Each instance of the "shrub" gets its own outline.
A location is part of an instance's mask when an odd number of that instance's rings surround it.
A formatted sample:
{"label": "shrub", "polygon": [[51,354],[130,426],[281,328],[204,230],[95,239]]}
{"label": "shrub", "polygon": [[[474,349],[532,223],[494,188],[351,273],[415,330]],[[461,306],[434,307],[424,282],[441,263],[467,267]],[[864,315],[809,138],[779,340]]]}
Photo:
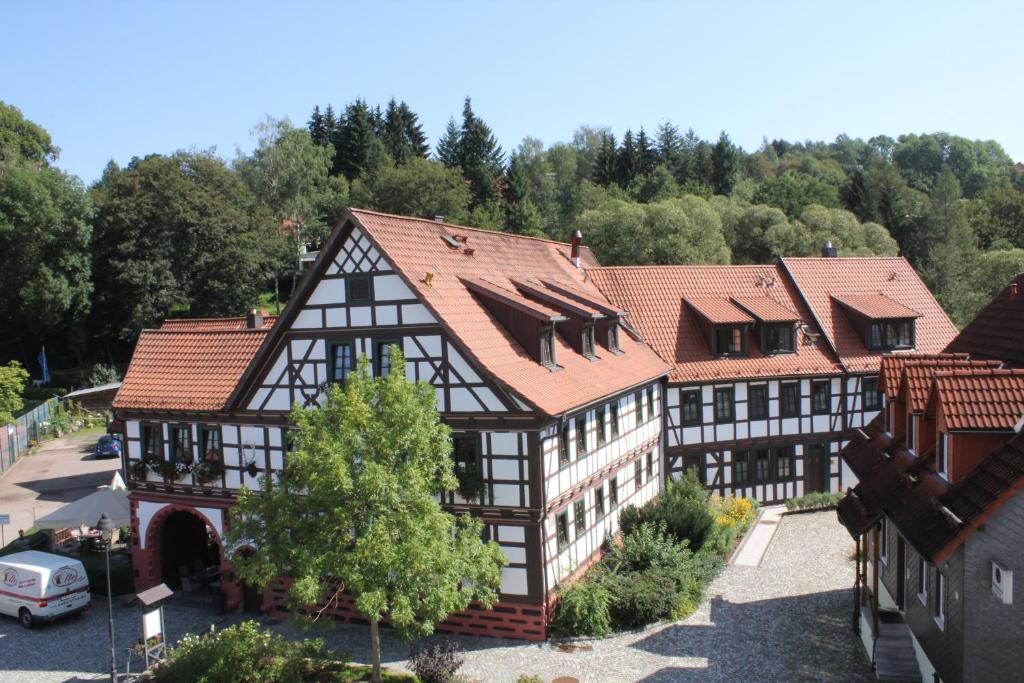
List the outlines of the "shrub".
{"label": "shrub", "polygon": [[552,626],[553,633],[560,636],[591,636],[600,637],[608,635],[612,632],[610,611],[611,595],[598,569],[590,576],[558,590],[559,600]]}
{"label": "shrub", "polygon": [[715,521],[708,505],[708,495],[698,477],[695,469],[691,468],[679,479],[669,479],[665,489],[661,495],[643,506],[635,515],[629,511],[626,525],[622,527],[623,533],[627,533],[641,523],[648,522],[663,524],[666,531],[680,540],[686,539],[692,549],[699,549]]}
{"label": "shrub", "polygon": [[788,511],[809,510],[822,509],[835,506],[843,497],[843,493],[816,492],[785,500],[785,505]]}
{"label": "shrub", "polygon": [[409,667],[422,683],[449,683],[457,670],[464,664],[464,657],[458,644],[450,641],[433,645],[424,649],[416,650],[410,658]]}
{"label": "shrub", "polygon": [[620,542],[612,545],[606,555],[605,564],[612,573],[641,572],[653,569],[677,570],[685,568],[692,556],[687,546],[687,541],[677,541],[664,532],[664,527],[650,522],[645,522],[622,535]]}
{"label": "shrub", "polygon": [[269,683],[322,680],[345,669],[347,663],[344,658],[325,648],[322,639],[308,639],[298,643],[290,643],[283,636],[262,630],[255,621],[246,621],[218,632],[210,632],[202,635],[188,634],[170,651],[166,660],[154,669],[154,678],[159,683],[240,683],[252,681],[265,681]]}
{"label": "shrub", "polygon": [[677,602],[677,585],[674,577],[663,571],[651,570],[651,571],[631,573],[614,577],[612,591],[611,615],[618,628],[634,628],[646,625],[670,617]]}
{"label": "shrub", "polygon": [[622,534],[625,535],[630,533],[643,522],[643,517],[641,511],[634,504],[629,504],[620,511],[619,522],[619,528]]}
{"label": "shrub", "polygon": [[537,675],[529,674],[521,674],[517,679],[517,683],[545,683],[544,679]]}

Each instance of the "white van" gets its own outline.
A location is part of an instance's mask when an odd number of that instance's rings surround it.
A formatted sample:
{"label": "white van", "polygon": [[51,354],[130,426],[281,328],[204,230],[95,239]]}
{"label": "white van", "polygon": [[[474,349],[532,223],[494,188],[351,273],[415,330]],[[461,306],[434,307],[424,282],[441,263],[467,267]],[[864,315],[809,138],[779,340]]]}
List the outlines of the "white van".
{"label": "white van", "polygon": [[31,628],[35,623],[49,621],[88,609],[91,601],[88,578],[81,562],[69,557],[37,551],[25,551],[0,557],[0,613],[17,617],[25,628]]}

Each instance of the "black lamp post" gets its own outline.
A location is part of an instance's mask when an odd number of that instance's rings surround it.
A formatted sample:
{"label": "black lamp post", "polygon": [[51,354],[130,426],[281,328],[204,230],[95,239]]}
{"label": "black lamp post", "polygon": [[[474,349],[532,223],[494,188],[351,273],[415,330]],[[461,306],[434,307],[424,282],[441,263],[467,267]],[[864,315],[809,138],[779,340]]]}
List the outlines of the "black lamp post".
{"label": "black lamp post", "polygon": [[112,533],[115,527],[107,514],[103,512],[95,527],[100,533],[105,545],[106,574],[108,605],[108,625],[110,644],[110,683],[116,683],[117,678],[116,667],[112,602],[112,594],[110,570],[110,548],[112,541]]}

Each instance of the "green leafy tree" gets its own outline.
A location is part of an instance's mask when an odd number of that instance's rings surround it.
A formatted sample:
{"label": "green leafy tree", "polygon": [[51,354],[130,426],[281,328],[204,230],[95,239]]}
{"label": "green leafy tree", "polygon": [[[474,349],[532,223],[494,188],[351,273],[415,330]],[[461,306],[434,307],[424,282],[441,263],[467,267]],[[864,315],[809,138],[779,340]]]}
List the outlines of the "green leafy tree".
{"label": "green leafy tree", "polygon": [[436,158],[447,168],[454,168],[459,166],[460,160],[460,139],[459,128],[453,116],[448,122],[444,133],[438,142],[435,152]]}
{"label": "green leafy tree", "polygon": [[600,144],[595,160],[593,173],[591,177],[596,184],[603,186],[607,186],[615,182],[617,165],[618,149],[614,134],[608,133],[602,136]]}
{"label": "green leafy tree", "polygon": [[49,165],[58,153],[45,130],[24,118],[16,108],[0,103],[0,320],[6,332],[0,340],[0,355],[32,357],[39,342],[54,337],[59,347],[77,355],[86,347],[85,325],[93,290],[90,254],[92,232],[89,225],[92,209],[88,195],[78,179]]}
{"label": "green leafy tree", "polygon": [[671,172],[665,165],[658,165],[650,173],[634,177],[628,189],[630,196],[641,203],[657,202],[677,196],[680,190]]}
{"label": "green leafy tree", "polygon": [[0,366],[0,426],[14,422],[15,418],[20,414],[24,404],[22,399],[25,383],[30,376],[17,361],[11,361],[5,366]]}
{"label": "green leafy tree", "polygon": [[798,216],[810,203],[835,208],[840,208],[839,192],[836,186],[799,171],[787,171],[783,175],[767,179],[756,189],[753,199],[755,203],[777,207],[790,216]]}
{"label": "green leafy tree", "polygon": [[610,200],[599,208],[584,211],[576,223],[600,261],[607,265],[635,265],[701,263],[729,263],[730,255],[722,232],[721,219],[709,203],[701,198],[689,196],[648,204],[638,204],[620,200]]}
{"label": "green leafy tree", "polygon": [[475,599],[488,608],[497,600],[504,555],[495,543],[482,541],[481,521],[467,515],[454,515],[444,512],[434,496],[455,489],[449,430],[439,419],[434,388],[423,382],[412,384],[405,379],[404,363],[396,346],[391,349],[395,363],[389,376],[373,379],[364,356],[344,388],[334,385],[321,409],[293,411],[295,446],[278,481],[263,478],[263,491],[242,490],[233,511],[228,543],[251,542],[256,548],[250,556],[237,555],[232,559],[244,580],[261,586],[284,574],[294,579],[286,596],[292,615],[301,622],[303,607],[334,602],[346,591],[370,623],[374,680],[380,681],[379,622],[387,616],[402,635],[427,635],[450,613],[464,609]]}
{"label": "green leafy tree", "polygon": [[113,383],[120,381],[121,377],[117,370],[113,366],[101,364],[94,365],[87,381],[88,387],[95,387]]}
{"label": "green leafy tree", "polygon": [[639,163],[638,152],[636,142],[632,131],[627,129],[626,133],[624,134],[622,144],[617,153],[614,177],[615,182],[622,188],[627,188],[630,184],[635,176],[638,172]]}
{"label": "green leafy tree", "polygon": [[800,216],[798,228],[807,232],[803,238],[811,247],[807,250],[813,253],[820,249],[826,242],[831,241],[842,256],[896,256],[900,247],[883,226],[873,223],[860,223],[852,213],[841,209],[834,209],[812,204],[805,209]]}
{"label": "green leafy tree", "polygon": [[446,168],[439,163],[416,157],[401,165],[383,168],[374,176],[356,179],[352,187],[352,200],[358,206],[395,214],[431,218],[439,215],[452,222],[466,223],[469,219],[470,192],[457,169]]}
{"label": "green leafy tree", "polygon": [[93,317],[95,329],[110,340],[133,340],[141,328],[159,324],[171,311],[180,310],[195,316],[241,314],[255,302],[265,282],[270,279],[278,243],[277,226],[267,209],[259,207],[240,178],[223,161],[208,154],[180,152],[170,156],[153,155],[133,160],[124,170],[111,163],[91,192],[96,207],[94,260],[96,277],[96,297]]}

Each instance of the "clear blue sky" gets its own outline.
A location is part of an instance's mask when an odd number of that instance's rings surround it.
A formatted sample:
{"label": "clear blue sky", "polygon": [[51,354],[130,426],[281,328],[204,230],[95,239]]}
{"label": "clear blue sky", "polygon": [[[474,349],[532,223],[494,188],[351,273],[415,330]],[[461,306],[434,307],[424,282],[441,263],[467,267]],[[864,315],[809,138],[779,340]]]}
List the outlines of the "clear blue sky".
{"label": "clear blue sky", "polygon": [[831,139],[842,132],[855,136],[943,131],[1001,142],[1014,159],[1024,159],[1023,99],[1020,42],[1024,2],[720,2],[686,3],[520,2],[296,3],[278,2],[18,2],[0,8],[5,37],[0,43],[0,97],[49,130],[62,152],[59,165],[88,182],[97,179],[108,159],[124,164],[133,156],[215,146],[220,155],[233,159],[236,146],[251,147],[250,128],[266,114],[304,124],[314,104],[341,106],[358,97],[383,105],[392,94],[413,106],[433,143],[467,94],[508,151],[529,134],[548,143],[569,139],[579,124],[610,126],[619,137],[627,127],[653,129],[666,119],[711,138],[724,128],[743,148],[756,149],[762,138]]}

